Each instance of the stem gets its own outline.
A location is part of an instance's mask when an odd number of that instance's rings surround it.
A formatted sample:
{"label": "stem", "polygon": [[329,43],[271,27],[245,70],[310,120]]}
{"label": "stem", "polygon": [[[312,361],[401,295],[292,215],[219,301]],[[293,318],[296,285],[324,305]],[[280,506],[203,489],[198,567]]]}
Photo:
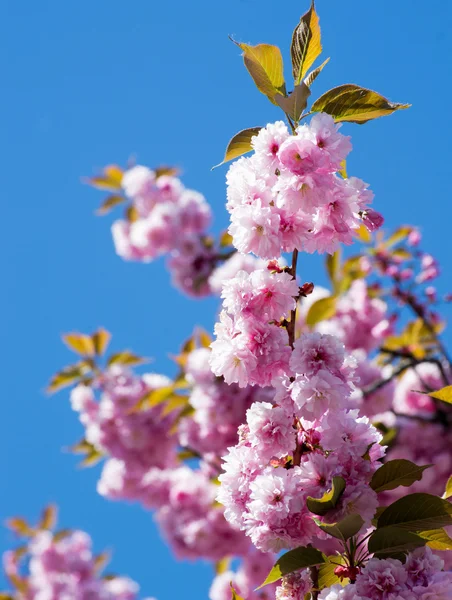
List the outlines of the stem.
{"label": "stem", "polygon": [[318,586],[318,575],[319,577],[318,567],[313,566],[309,568],[310,575],[312,583],[312,587],[311,594],[312,600],[318,600],[319,591]]}
{"label": "stem", "polygon": [[[291,317],[290,321],[287,326],[287,330],[289,338],[289,344],[293,350],[294,346],[295,336],[295,327],[297,306],[295,306],[295,309],[291,311]],[[292,275],[292,279],[296,279],[296,274],[298,255],[298,249],[294,249],[292,256],[292,263],[290,273]]]}

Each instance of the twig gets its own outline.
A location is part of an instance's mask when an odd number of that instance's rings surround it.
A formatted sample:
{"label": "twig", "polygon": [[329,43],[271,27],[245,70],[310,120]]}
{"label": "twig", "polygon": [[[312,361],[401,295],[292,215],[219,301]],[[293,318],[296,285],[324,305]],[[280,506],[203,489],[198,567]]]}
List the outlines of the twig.
{"label": "twig", "polygon": [[[297,304],[294,310],[291,311],[291,317],[290,321],[287,326],[287,330],[289,338],[289,344],[293,350],[295,338],[295,326],[296,318]],[[292,279],[296,279],[296,274],[298,255],[298,249],[294,249],[292,256],[292,263],[290,273],[292,275]]]}

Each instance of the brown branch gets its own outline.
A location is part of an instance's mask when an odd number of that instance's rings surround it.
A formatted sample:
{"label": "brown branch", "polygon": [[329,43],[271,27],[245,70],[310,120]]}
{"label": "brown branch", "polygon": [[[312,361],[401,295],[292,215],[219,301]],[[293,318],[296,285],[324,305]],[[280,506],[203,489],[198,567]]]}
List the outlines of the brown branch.
{"label": "brown branch", "polygon": [[[290,321],[287,326],[287,330],[289,338],[289,344],[293,350],[295,338],[295,330],[296,316],[297,306],[295,306],[295,309],[291,311],[291,316]],[[292,275],[292,279],[296,279],[296,274],[298,255],[298,249],[294,249],[292,256],[292,263],[290,273]]]}

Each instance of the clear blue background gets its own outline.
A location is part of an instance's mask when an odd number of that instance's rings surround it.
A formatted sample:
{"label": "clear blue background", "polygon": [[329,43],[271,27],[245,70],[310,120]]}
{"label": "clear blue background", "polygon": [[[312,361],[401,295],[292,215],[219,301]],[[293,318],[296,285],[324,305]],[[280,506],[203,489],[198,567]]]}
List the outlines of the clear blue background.
{"label": "clear blue background", "polygon": [[[91,331],[101,324],[113,332],[113,349],[129,348],[155,358],[154,368],[169,373],[172,367],[167,355],[175,351],[197,322],[210,329],[215,319],[216,300],[189,301],[171,288],[162,263],[143,265],[122,262],[114,253],[109,228],[110,218],[97,218],[93,213],[103,195],[81,184],[80,178],[111,162],[125,164],[131,154],[150,167],[164,162],[183,166],[185,185],[201,190],[215,208],[215,229],[226,226],[224,168],[211,172],[210,167],[220,161],[227,140],[240,129],[280,118],[278,110],[256,91],[228,34],[241,41],[279,44],[289,65],[288,55],[291,31],[308,5],[308,1],[245,0],[173,2],[100,0],[33,1],[3,0],[0,23],[2,228],[0,238],[2,266],[1,327],[3,421],[0,458],[0,519],[19,513],[34,519],[45,502],[56,501],[61,507],[61,525],[89,530],[98,549],[114,548],[113,569],[137,579],[144,593],[164,600],[206,598],[212,572],[208,564],[177,564],[159,537],[150,515],[136,506],[105,502],[94,491],[100,468],[77,470],[77,458],[61,450],[80,438],[82,430],[64,392],[48,399],[43,391],[50,375],[73,358],[58,337],[69,330]],[[412,109],[362,126],[348,125],[342,130],[353,135],[354,150],[347,169],[370,183],[376,195],[375,207],[384,213],[389,227],[406,222],[422,225],[425,248],[440,257],[446,273],[451,267],[450,150],[450,73],[452,4],[443,0],[384,2],[318,0],[325,55],[333,57],[312,90],[315,96],[335,85],[352,81],[377,90],[395,101],[413,103]],[[325,281],[320,261],[301,259],[301,274],[305,280]],[[1,529],[0,549],[11,547],[13,535]],[[445,275],[441,288],[448,289]]]}

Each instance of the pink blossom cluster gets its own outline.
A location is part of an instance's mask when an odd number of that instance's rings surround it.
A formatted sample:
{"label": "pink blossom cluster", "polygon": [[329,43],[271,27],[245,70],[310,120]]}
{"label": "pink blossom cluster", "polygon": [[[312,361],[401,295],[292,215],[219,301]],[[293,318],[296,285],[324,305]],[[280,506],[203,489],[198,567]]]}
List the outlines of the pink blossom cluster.
{"label": "pink blossom cluster", "polygon": [[277,387],[274,405],[267,402],[256,402],[247,412],[246,424],[240,430],[240,442],[230,449],[224,460],[224,473],[219,477],[221,484],[218,500],[225,506],[225,517],[234,526],[243,529],[260,551],[277,551],[313,542],[313,538],[326,536],[317,527],[307,506],[307,497],[319,498],[332,487],[333,477],[340,477],[345,481],[346,487],[335,508],[322,517],[327,522],[334,522],[348,514],[357,512],[369,523],[377,506],[377,496],[368,485],[371,475],[380,464],[378,460],[384,455],[384,449],[379,443],[382,437],[366,417],[360,417],[357,410],[349,410],[353,362],[345,354],[343,346],[332,336],[314,333],[302,335],[296,342],[290,361],[291,377],[282,379]]}
{"label": "pink blossom cluster", "polygon": [[187,466],[167,470],[150,469],[142,481],[143,500],[147,508],[157,509],[155,518],[164,536],[178,558],[194,559],[201,558],[217,561],[228,555],[242,556],[248,552],[250,544],[241,531],[230,526],[224,518],[223,511],[214,501],[219,487],[211,480],[209,467],[203,470],[202,465],[200,469],[193,469]]}
{"label": "pink blossom cluster", "polygon": [[317,329],[322,332],[336,335],[344,344],[349,352],[359,349],[368,353],[382,345],[385,338],[393,333],[393,322],[388,316],[388,305],[383,299],[371,296],[369,288],[364,279],[357,279],[351,285],[347,292],[338,298],[335,315],[332,319],[319,323]]}
{"label": "pink blossom cluster", "polygon": [[205,236],[211,220],[211,210],[203,195],[193,190],[186,189],[178,178],[168,175],[157,176],[155,172],[144,166],[138,165],[126,171],[122,179],[122,187],[125,194],[132,202],[137,218],[133,220],[118,220],[111,226],[116,252],[124,259],[148,262],[164,254],[169,255],[168,265],[174,284],[189,295],[201,296],[211,293],[208,280],[218,261],[218,251],[214,248],[211,240]]}
{"label": "pink blossom cluster", "polygon": [[[104,454],[124,463],[127,467],[129,477],[139,477],[152,466],[163,468],[175,465],[175,451],[177,443],[175,436],[167,435],[174,421],[174,415],[162,416],[162,406],[153,407],[146,410],[136,410],[137,404],[146,393],[171,383],[170,379],[162,375],[152,374],[136,375],[122,366],[112,365],[108,370],[97,378],[91,386],[79,385],[71,391],[71,402],[73,409],[79,412],[81,421],[85,428],[85,439]],[[100,397],[98,402],[95,394],[99,389]]]}
{"label": "pink blossom cluster", "polygon": [[289,273],[258,269],[249,274],[242,270],[233,278],[224,283],[222,294],[224,309],[220,316],[220,322],[216,324],[215,331],[217,338],[211,345],[212,351],[210,362],[213,373],[218,376],[223,376],[227,383],[237,383],[241,388],[250,385],[268,386],[279,376],[287,372],[291,353],[286,331],[281,325],[280,320],[288,317],[296,305],[296,298],[299,292],[297,283]]}
{"label": "pink blossom cluster", "polygon": [[353,177],[344,179],[337,174],[343,167],[343,162],[352,148],[349,138],[339,133],[339,127],[328,114],[316,114],[308,124],[298,127],[294,135],[290,135],[286,125],[281,121],[265,126],[252,141],[254,153],[251,157],[242,157],[231,166],[227,175],[227,207],[231,215],[230,233],[235,247],[242,253],[252,252],[263,259],[278,258],[282,252],[291,252],[295,249],[310,252],[334,252],[341,243],[352,244],[352,232],[364,224],[371,232],[382,225],[382,216],[369,208],[373,195],[362,181]]}
{"label": "pink blossom cluster", "polygon": [[178,427],[178,436],[180,445],[191,449],[202,455],[211,455],[213,460],[225,453],[228,447],[235,445],[238,441],[237,429],[244,422],[246,411],[255,401],[272,399],[274,393],[268,388],[247,387],[242,389],[235,383],[230,385],[226,384],[223,378],[214,376],[210,368],[209,361],[211,350],[207,348],[198,348],[188,355],[185,370],[186,378],[192,386],[190,397],[190,405],[194,410],[193,414],[181,420]]}
{"label": "pink blossom cluster", "polygon": [[[55,537],[50,531],[41,530],[32,538],[27,548],[27,563],[29,572],[24,580],[24,590],[20,596],[21,600],[42,600],[46,599],[71,600],[138,600],[139,586],[129,578],[123,577],[102,578],[99,574],[99,568],[96,564],[96,558],[92,551],[92,542],[88,534],[82,531],[74,531],[62,537]],[[4,565],[7,576],[13,581],[23,577],[19,571],[17,556],[13,550],[4,554]]]}
{"label": "pink blossom cluster", "polygon": [[309,572],[306,568],[292,573],[282,578],[282,580],[276,591],[276,600],[304,600],[312,589],[312,580]]}
{"label": "pink blossom cluster", "polygon": [[128,260],[150,261],[160,255],[169,253],[178,248],[181,242],[194,234],[203,234],[211,222],[211,210],[202,194],[185,188],[179,178],[165,175],[157,177],[155,172],[144,166],[138,165],[126,171],[122,179],[122,187],[126,196],[131,200],[139,218],[131,222],[121,220],[114,222],[112,231],[116,248],[119,255]]}
{"label": "pink blossom cluster", "polygon": [[416,550],[409,554],[405,563],[395,559],[371,559],[357,576],[356,583],[345,586],[335,585],[322,591],[319,596],[319,600],[452,600],[452,573],[441,571],[445,563],[427,547]]}
{"label": "pink blossom cluster", "polygon": [[[411,488],[415,492],[426,492],[441,495],[445,489],[445,485],[452,472],[452,456],[450,450],[452,442],[452,433],[450,426],[452,415],[449,406],[445,403],[439,403],[429,396],[420,392],[430,389],[440,389],[444,384],[437,366],[429,363],[422,363],[414,369],[407,370],[397,383],[395,393],[393,406],[397,416],[387,414],[381,415],[381,420],[389,427],[396,427],[397,431],[396,443],[391,447],[388,453],[388,459],[405,458],[417,464],[433,464],[434,468],[426,470],[421,481],[415,482]],[[402,490],[397,489],[390,493],[392,498],[400,496]]]}

